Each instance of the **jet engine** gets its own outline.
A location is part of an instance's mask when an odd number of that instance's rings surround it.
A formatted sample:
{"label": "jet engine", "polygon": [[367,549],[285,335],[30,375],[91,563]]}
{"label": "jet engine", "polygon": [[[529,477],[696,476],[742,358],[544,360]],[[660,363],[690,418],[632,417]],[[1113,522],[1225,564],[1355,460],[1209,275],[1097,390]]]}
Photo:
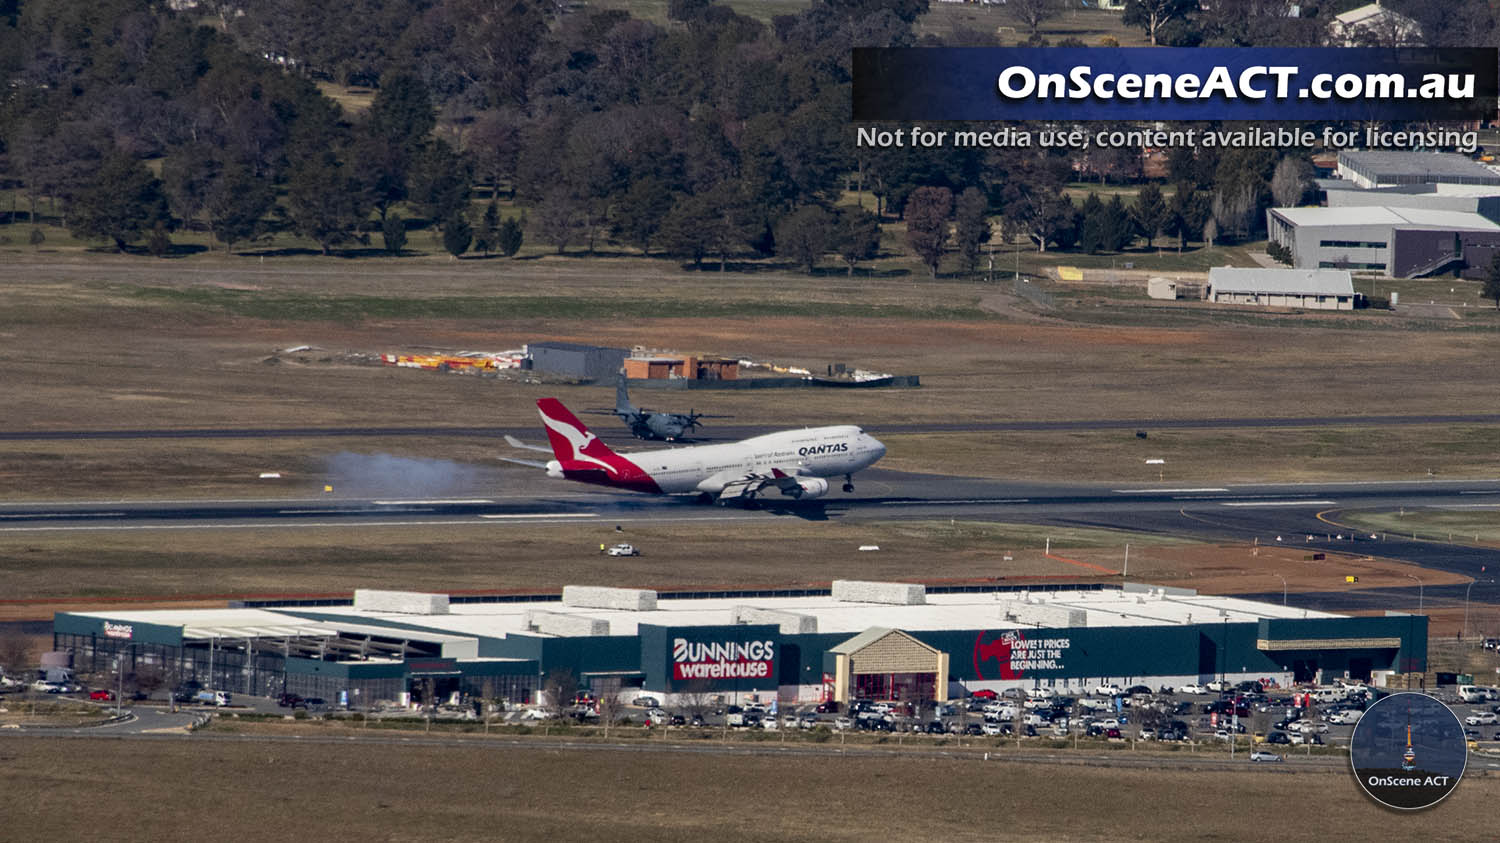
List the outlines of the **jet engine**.
{"label": "jet engine", "polygon": [[796,487],[785,492],[798,499],[812,499],[824,495],[828,490],[828,484],[825,479],[813,477],[796,478]]}

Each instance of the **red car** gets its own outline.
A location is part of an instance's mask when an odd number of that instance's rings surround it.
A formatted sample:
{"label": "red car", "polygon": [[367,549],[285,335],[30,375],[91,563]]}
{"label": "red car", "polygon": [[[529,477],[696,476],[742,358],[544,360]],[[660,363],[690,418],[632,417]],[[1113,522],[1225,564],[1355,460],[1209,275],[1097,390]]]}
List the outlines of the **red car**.
{"label": "red car", "polygon": [[973,691],[970,695],[971,698],[980,699],[995,699],[998,695],[996,691],[989,689],[981,689]]}
{"label": "red car", "polygon": [[112,701],[116,698],[114,692],[106,689],[92,690],[89,695],[90,700]]}

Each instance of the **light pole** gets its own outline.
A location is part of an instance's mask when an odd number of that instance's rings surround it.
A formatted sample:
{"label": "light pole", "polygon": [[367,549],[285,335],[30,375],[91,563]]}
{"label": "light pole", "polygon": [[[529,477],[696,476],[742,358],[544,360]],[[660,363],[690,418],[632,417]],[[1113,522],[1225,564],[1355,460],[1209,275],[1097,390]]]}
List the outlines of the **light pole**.
{"label": "light pole", "polygon": [[1284,576],[1274,572],[1272,573],[1281,580],[1283,584],[1283,606],[1287,606],[1287,581]]}
{"label": "light pole", "polygon": [[[1465,597],[1465,603],[1463,627],[1463,635],[1469,635],[1469,604],[1470,592],[1474,583],[1482,580],[1472,580],[1466,588]],[[1488,583],[1494,584],[1494,579],[1487,579],[1481,581]]]}
{"label": "light pole", "polygon": [[1423,610],[1423,605],[1424,585],[1422,579],[1416,576],[1408,573],[1403,576],[1416,580],[1419,584],[1419,601],[1418,614],[1421,614]]}

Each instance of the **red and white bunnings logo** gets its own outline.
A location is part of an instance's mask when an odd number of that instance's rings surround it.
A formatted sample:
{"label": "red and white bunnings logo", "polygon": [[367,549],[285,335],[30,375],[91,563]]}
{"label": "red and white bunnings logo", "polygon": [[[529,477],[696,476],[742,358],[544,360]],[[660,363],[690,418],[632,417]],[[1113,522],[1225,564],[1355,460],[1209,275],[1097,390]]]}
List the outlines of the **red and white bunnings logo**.
{"label": "red and white bunnings logo", "polygon": [[133,626],[129,624],[118,624],[107,621],[103,621],[103,633],[107,637],[123,639],[130,639],[133,635]]}
{"label": "red and white bunnings logo", "polygon": [[673,642],[674,680],[738,678],[765,678],[772,675],[772,665],[775,655],[775,642],[771,640],[740,642],[725,641],[715,642],[692,642],[677,637]]}

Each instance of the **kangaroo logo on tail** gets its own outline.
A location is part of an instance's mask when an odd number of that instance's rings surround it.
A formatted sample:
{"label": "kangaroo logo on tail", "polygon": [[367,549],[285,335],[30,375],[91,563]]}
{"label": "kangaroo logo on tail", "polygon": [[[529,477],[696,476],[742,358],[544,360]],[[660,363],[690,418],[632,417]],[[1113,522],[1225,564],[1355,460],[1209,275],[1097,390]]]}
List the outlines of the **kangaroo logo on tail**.
{"label": "kangaroo logo on tail", "polygon": [[[584,425],[577,417],[555,398],[538,399],[537,405],[547,431],[549,442],[565,476],[570,472],[581,473],[576,479],[602,484],[656,492],[660,491],[655,481],[635,463],[613,451]],[[591,479],[586,475],[602,469],[607,479],[595,477]]]}

